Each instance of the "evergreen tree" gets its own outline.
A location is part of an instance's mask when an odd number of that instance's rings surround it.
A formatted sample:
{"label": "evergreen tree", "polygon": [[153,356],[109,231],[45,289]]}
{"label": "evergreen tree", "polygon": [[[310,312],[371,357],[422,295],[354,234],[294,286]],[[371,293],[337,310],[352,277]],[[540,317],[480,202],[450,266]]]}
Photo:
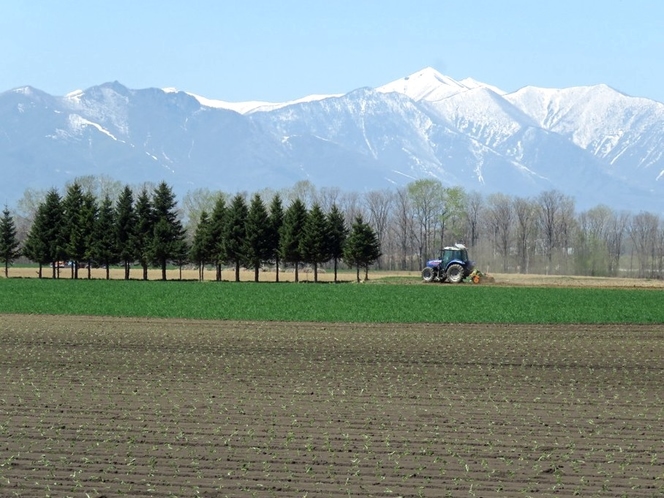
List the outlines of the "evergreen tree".
{"label": "evergreen tree", "polygon": [[129,186],[125,186],[117,201],[115,210],[116,214],[115,229],[115,234],[118,256],[124,268],[124,279],[129,281],[131,264],[136,258],[136,233],[137,217],[134,208],[134,203],[133,192]]}
{"label": "evergreen tree", "polygon": [[166,280],[166,270],[168,261],[176,261],[181,262],[186,256],[185,231],[182,224],[177,215],[177,206],[173,191],[165,182],[161,182],[155,190],[153,198],[153,212],[155,223],[149,243],[149,251],[150,259],[153,263],[161,268],[162,280]]}
{"label": "evergreen tree", "polygon": [[304,262],[312,264],[314,269],[314,282],[318,282],[318,265],[329,260],[329,244],[327,240],[327,228],[326,218],[319,204],[315,203],[312,207],[306,219],[302,236],[300,240],[299,248]]}
{"label": "evergreen tree", "polygon": [[184,229],[185,237],[178,241],[173,245],[173,251],[170,260],[178,267],[179,273],[179,280],[182,280],[182,269],[184,265],[188,264],[190,260],[189,257],[190,247],[188,242],[186,239],[186,229]]}
{"label": "evergreen tree", "polygon": [[360,282],[360,269],[362,266],[365,270],[365,280],[368,279],[368,267],[377,260],[381,256],[380,245],[376,234],[369,224],[364,222],[361,215],[358,215],[353,223],[350,234],[346,242],[344,249],[344,260],[350,267],[355,266],[357,270],[357,281]]}
{"label": "evergreen tree", "polygon": [[271,231],[270,219],[266,208],[259,194],[255,194],[252,198],[249,208],[246,223],[246,260],[248,267],[254,269],[254,281],[258,283],[261,264],[269,260],[271,255],[270,239]]}
{"label": "evergreen tree", "polygon": [[199,281],[204,281],[204,269],[206,264],[214,260],[214,245],[212,244],[211,229],[211,220],[207,212],[204,209],[201,213],[194,235],[192,244],[190,250],[190,258],[198,267],[199,277]]}
{"label": "evergreen tree", "polygon": [[285,262],[294,264],[295,269],[295,282],[299,282],[299,265],[303,258],[300,249],[300,240],[302,239],[307,216],[307,211],[303,202],[297,197],[285,212],[281,233],[281,238],[280,242],[281,248],[280,252],[282,257]]}
{"label": "evergreen tree", "polygon": [[118,244],[117,233],[115,229],[117,225],[116,213],[111,200],[107,195],[103,199],[99,208],[98,216],[96,220],[94,234],[95,234],[91,259],[94,259],[106,269],[106,280],[110,279],[110,266],[117,263],[120,259],[118,248]]}
{"label": "evergreen tree", "polygon": [[64,213],[62,205],[62,198],[56,189],[52,189],[47,192],[43,205],[43,221],[41,228],[45,234],[43,236],[46,243],[49,259],[52,265],[52,278],[59,278],[59,270],[60,266],[59,262],[64,260],[67,256],[66,246],[67,242],[64,226]]}
{"label": "evergreen tree", "polygon": [[269,222],[270,227],[269,236],[270,260],[274,261],[276,274],[275,281],[279,282],[280,247],[280,234],[283,223],[284,213],[281,198],[278,193],[274,196],[270,205]]}
{"label": "evergreen tree", "polygon": [[224,263],[223,242],[223,237],[227,215],[226,201],[223,195],[219,195],[215,203],[210,219],[210,232],[209,237],[210,249],[210,260],[215,266],[215,281],[222,281],[222,264]]}
{"label": "evergreen tree", "polygon": [[[83,226],[85,245],[84,259],[87,264],[87,278],[91,280],[91,267],[95,258],[95,253],[98,236],[97,229],[97,222],[99,214],[99,208],[96,200],[94,196],[90,191],[83,194],[83,204],[81,221]],[[109,228],[111,237],[113,237],[113,228],[112,224]]]}
{"label": "evergreen tree", "polygon": [[338,261],[343,257],[343,251],[348,235],[348,229],[345,223],[345,217],[334,203],[331,209],[327,216],[327,236],[328,252],[333,261],[334,269],[334,282],[337,282]]}
{"label": "evergreen tree", "polygon": [[30,260],[39,264],[38,275],[40,279],[43,277],[43,266],[51,263],[51,256],[49,248],[48,234],[46,228],[47,219],[46,208],[46,203],[41,203],[37,208],[34,219],[27,236],[24,247],[23,254]]}
{"label": "evergreen tree", "polygon": [[8,272],[9,266],[21,255],[20,244],[17,238],[17,233],[14,221],[6,205],[2,217],[0,220],[0,260],[4,265],[4,269],[5,277],[8,278]]}
{"label": "evergreen tree", "polygon": [[86,249],[86,236],[85,227],[83,221],[83,192],[79,183],[75,181],[67,189],[66,195],[62,201],[62,206],[64,218],[65,259],[71,261],[71,275],[73,279],[77,279],[80,262],[84,260]]}
{"label": "evergreen tree", "polygon": [[135,204],[136,226],[134,239],[134,256],[141,266],[143,271],[142,276],[143,280],[148,280],[148,269],[150,262],[150,247],[154,231],[155,223],[155,218],[151,201],[147,188],[143,188],[139,194]]}
{"label": "evergreen tree", "polygon": [[240,277],[240,268],[246,261],[246,224],[248,213],[248,209],[244,197],[238,193],[233,199],[227,213],[226,223],[224,225],[222,246],[223,250],[223,259],[235,265],[235,281],[239,283]]}
{"label": "evergreen tree", "polygon": [[167,262],[171,254],[170,252],[171,248],[168,243],[171,238],[171,231],[167,221],[162,218],[156,218],[156,222],[152,234],[152,238],[149,244],[149,254],[150,262],[155,266],[161,268],[162,280],[166,280],[166,270]]}

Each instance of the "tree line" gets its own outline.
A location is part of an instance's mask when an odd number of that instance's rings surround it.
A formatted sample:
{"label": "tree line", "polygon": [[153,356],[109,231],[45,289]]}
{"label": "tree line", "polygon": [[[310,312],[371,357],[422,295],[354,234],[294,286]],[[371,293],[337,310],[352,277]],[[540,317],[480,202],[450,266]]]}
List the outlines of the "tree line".
{"label": "tree line", "polygon": [[[484,195],[457,187],[446,187],[436,180],[426,179],[411,182],[403,187],[362,192],[348,192],[328,187],[318,188],[307,181],[298,182],[290,188],[277,191],[263,189],[258,194],[270,204],[276,196],[290,207],[297,198],[309,212],[316,204],[327,214],[333,206],[342,213],[347,227],[352,226],[357,216],[361,216],[377,238],[381,254],[374,264],[377,269],[418,271],[445,246],[460,242],[468,246],[471,257],[483,271],[598,276],[628,276],[661,279],[664,275],[664,222],[660,213],[616,211],[606,204],[578,212],[574,199],[556,190],[545,191],[531,197],[513,197],[502,194]],[[186,232],[186,239],[192,246],[203,211],[207,213],[208,223],[220,196],[229,208],[232,204],[233,195],[202,188],[185,193],[178,208],[178,215]],[[18,207],[19,239],[24,240],[31,226],[36,208],[45,199],[45,193],[26,191]],[[122,184],[106,177],[83,177],[78,180],[85,191],[95,192],[97,198],[119,199],[124,188]],[[334,266],[333,257],[321,265]]]}
{"label": "tree line", "polygon": [[240,268],[254,269],[254,280],[258,282],[261,269],[266,265],[274,265],[278,283],[280,267],[293,266],[297,283],[301,265],[306,264],[313,266],[314,281],[318,282],[318,270],[323,263],[332,262],[335,283],[340,260],[355,269],[358,282],[362,268],[367,279],[369,268],[381,255],[380,244],[374,231],[359,213],[348,227],[344,215],[335,204],[326,212],[316,202],[309,208],[297,197],[285,207],[280,196],[276,193],[267,207],[259,193],[255,193],[247,203],[245,195],[237,194],[229,200],[219,192],[209,210],[200,210],[193,231],[186,231],[171,187],[164,182],[151,189],[144,185],[136,196],[131,186],[125,186],[114,201],[107,192],[100,200],[90,189],[85,188],[76,180],[67,187],[63,197],[56,189],[49,190],[35,208],[30,226],[21,242],[13,217],[6,207],[0,220],[0,260],[4,263],[6,277],[10,265],[22,255],[39,265],[38,275],[42,279],[44,266],[50,266],[53,278],[59,278],[62,260],[69,263],[72,279],[79,279],[79,269],[87,269],[87,278],[91,277],[91,266],[96,265],[106,268],[106,279],[110,278],[110,266],[122,265],[125,279],[129,279],[132,266],[140,266],[143,280],[148,280],[148,268],[155,267],[161,269],[161,279],[166,280],[167,265],[172,264],[180,268],[189,263],[196,264],[202,281],[206,265],[215,267],[215,280],[221,280],[223,265],[231,265],[235,271],[235,280],[239,282]]}

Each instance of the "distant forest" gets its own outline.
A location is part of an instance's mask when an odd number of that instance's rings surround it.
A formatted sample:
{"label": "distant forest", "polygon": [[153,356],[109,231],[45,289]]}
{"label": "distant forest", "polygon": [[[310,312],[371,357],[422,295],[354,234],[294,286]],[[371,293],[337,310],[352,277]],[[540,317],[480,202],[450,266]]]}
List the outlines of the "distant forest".
{"label": "distant forest", "polygon": [[[268,188],[254,193],[230,193],[199,189],[188,192],[179,203],[168,184],[129,186],[106,177],[87,176],[76,179],[62,190],[26,191],[14,210],[5,209],[1,227],[11,223],[21,255],[46,266],[60,260],[124,266],[127,279],[132,267],[137,265],[147,279],[147,268],[162,268],[164,276],[166,264],[197,266],[201,275],[206,267],[220,273],[222,266],[255,269],[256,280],[262,266],[320,269],[336,270],[340,262],[365,273],[372,269],[418,271],[445,246],[464,243],[479,270],[492,272],[664,278],[664,221],[660,213],[616,211],[606,204],[578,213],[573,198],[553,189],[525,199],[501,194],[483,195],[456,187],[446,187],[436,180],[418,180],[400,188],[347,193],[337,188],[318,188],[306,180],[278,192]],[[0,250],[7,250],[6,234],[2,236]]]}

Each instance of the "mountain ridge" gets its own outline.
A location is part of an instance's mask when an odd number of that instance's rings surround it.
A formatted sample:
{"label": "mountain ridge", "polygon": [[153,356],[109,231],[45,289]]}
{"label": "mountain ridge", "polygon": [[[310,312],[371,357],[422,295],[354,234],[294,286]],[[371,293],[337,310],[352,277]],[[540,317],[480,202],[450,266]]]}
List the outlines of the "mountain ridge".
{"label": "mountain ridge", "polygon": [[132,90],[115,81],[55,97],[28,86],[0,93],[0,159],[15,187],[0,187],[0,195],[13,202],[24,189],[58,187],[77,176],[107,174],[129,184],[165,180],[181,195],[198,186],[234,192],[286,187],[306,178],[321,187],[330,186],[359,191],[399,186],[417,178],[437,178],[447,185],[459,185],[469,190],[526,197],[552,188],[574,196],[580,209],[603,203],[622,209],[664,210],[664,103],[628,96],[605,85],[552,90],[529,86],[510,93],[470,78],[459,81],[427,68],[376,88],[360,88],[342,95],[313,95],[283,103],[253,102],[230,103],[206,98],[170,88]]}

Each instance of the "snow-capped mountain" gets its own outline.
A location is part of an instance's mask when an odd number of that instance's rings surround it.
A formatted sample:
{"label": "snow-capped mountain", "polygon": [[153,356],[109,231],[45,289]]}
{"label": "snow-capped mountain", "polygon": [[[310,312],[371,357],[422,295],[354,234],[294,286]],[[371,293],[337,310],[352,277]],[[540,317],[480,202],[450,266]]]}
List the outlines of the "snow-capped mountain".
{"label": "snow-capped mountain", "polygon": [[575,197],[580,210],[603,203],[618,209],[664,212],[664,103],[626,96],[604,85],[563,89],[524,88],[512,94],[469,78],[459,82],[428,68],[375,89],[361,88],[344,95],[313,95],[289,102],[225,102],[170,89],[131,90],[114,81],[56,98],[29,86],[0,93],[0,162],[5,178],[0,184],[0,200],[12,205],[27,188],[60,187],[78,175],[106,175],[133,185],[146,181],[168,181],[180,195],[199,186],[231,192],[287,187],[305,178],[318,187],[337,186],[344,190],[364,191],[402,185],[419,178],[437,178],[447,185],[462,185],[465,189],[527,197],[553,188]]}
{"label": "snow-capped mountain", "polygon": [[[506,99],[531,117],[543,128],[559,134],[600,159],[604,164],[605,169],[618,177],[629,180],[642,175],[644,181],[643,186],[648,187],[651,182],[662,182],[664,178],[664,104],[643,98],[629,97],[605,85],[555,90],[527,87],[507,96]],[[664,192],[660,184],[658,192]]]}

